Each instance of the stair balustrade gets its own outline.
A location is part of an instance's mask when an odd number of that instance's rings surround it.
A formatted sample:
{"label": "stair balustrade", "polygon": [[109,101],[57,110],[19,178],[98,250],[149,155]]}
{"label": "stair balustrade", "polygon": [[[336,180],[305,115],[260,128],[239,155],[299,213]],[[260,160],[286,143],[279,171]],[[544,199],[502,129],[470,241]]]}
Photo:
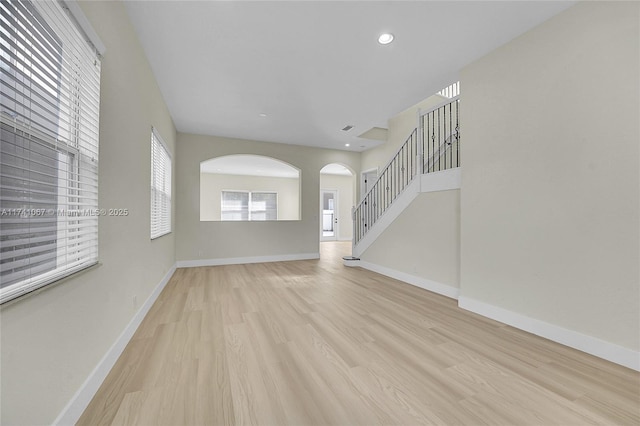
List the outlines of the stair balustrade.
{"label": "stair balustrade", "polygon": [[382,170],[374,183],[358,205],[353,210],[353,222],[354,246],[361,240],[397,198],[418,175],[460,167],[460,158],[459,95],[431,109],[426,112],[418,111],[418,124],[392,158]]}

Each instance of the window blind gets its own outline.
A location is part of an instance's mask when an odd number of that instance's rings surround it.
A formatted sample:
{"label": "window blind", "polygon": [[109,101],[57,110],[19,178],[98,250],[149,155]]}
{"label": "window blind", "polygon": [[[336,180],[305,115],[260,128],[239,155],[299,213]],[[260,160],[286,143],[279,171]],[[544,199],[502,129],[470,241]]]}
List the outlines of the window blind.
{"label": "window blind", "polygon": [[233,191],[222,191],[221,196],[221,221],[249,221],[249,192]]}
{"label": "window blind", "polygon": [[98,258],[98,150],[100,78],[100,62],[97,54],[59,2],[34,2],[19,0],[3,0],[0,4],[0,83],[0,304],[96,263]]}
{"label": "window blind", "polygon": [[251,192],[251,209],[250,216],[252,221],[258,221],[277,220],[277,193],[273,192]]}
{"label": "window blind", "polygon": [[277,220],[277,192],[226,191],[221,191],[221,221],[258,221]]}
{"label": "window blind", "polygon": [[171,232],[171,158],[165,145],[155,129],[152,129],[151,136],[151,240]]}

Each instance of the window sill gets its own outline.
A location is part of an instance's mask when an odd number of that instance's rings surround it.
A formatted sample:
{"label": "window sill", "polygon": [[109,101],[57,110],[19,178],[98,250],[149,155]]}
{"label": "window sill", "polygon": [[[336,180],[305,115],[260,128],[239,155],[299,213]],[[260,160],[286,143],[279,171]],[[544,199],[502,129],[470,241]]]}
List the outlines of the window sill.
{"label": "window sill", "polygon": [[2,303],[0,307],[4,309],[12,305],[50,289],[66,282],[71,279],[76,278],[89,271],[96,269],[103,264],[99,261],[83,268],[70,274],[43,285],[27,292],[16,296]]}

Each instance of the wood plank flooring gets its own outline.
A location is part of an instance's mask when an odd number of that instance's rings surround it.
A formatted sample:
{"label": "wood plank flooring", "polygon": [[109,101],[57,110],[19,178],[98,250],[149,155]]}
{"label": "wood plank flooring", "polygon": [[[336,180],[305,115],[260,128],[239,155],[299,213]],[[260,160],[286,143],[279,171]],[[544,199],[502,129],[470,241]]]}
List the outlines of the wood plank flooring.
{"label": "wood plank flooring", "polygon": [[640,424],[640,374],[457,308],[455,301],[362,269],[344,267],[339,257],[350,252],[348,243],[322,243],[322,260],[178,269],[167,285],[79,421],[80,425],[118,424],[147,425],[364,425],[387,424],[543,425]]}

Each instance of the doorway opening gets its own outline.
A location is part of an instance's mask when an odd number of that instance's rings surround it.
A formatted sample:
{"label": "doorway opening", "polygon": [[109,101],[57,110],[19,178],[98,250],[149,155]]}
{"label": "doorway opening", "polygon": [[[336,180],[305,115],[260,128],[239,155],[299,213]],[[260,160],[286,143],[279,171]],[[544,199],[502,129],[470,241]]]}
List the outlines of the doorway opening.
{"label": "doorway opening", "polygon": [[378,175],[378,171],[377,167],[372,169],[366,170],[361,173],[361,184],[360,199],[362,200],[371,188],[375,184]]}
{"label": "doorway opening", "polygon": [[322,228],[321,241],[330,241],[337,240],[338,232],[338,219],[337,215],[338,207],[338,190],[327,190],[323,189],[321,192],[321,201],[322,219],[321,224]]}
{"label": "doorway opening", "polygon": [[353,229],[352,209],[355,204],[357,195],[356,180],[356,174],[346,167],[340,164],[332,163],[323,167],[320,172],[319,227],[319,231],[320,241],[352,241]]}

